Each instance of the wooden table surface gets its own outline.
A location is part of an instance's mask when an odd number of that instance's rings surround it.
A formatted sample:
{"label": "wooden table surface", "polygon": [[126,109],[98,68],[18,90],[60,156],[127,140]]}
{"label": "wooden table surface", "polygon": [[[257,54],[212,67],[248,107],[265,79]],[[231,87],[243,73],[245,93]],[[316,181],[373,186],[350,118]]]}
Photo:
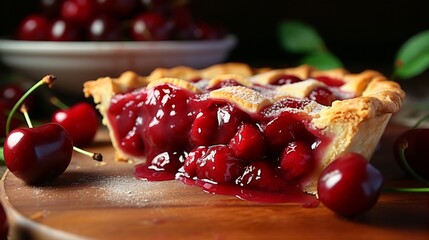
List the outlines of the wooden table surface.
{"label": "wooden table surface", "polygon": [[[100,131],[96,143],[89,150],[103,152],[105,163],[101,164],[76,154],[66,172],[51,185],[34,187],[28,186],[7,171],[3,177],[0,187],[1,200],[7,212],[11,226],[11,239],[198,239],[355,239],[429,239],[429,193],[393,193],[383,192],[376,206],[366,214],[355,219],[344,219],[334,214],[322,205],[315,208],[305,208],[297,204],[264,204],[244,201],[234,197],[208,194],[195,187],[184,185],[178,181],[156,182],[145,182],[134,178],[132,164],[114,162],[112,148],[104,131]],[[375,166],[381,170],[385,177],[385,183],[389,186],[418,186],[415,182],[406,179],[393,160],[391,147],[393,140],[404,128],[390,124],[372,161]]]}

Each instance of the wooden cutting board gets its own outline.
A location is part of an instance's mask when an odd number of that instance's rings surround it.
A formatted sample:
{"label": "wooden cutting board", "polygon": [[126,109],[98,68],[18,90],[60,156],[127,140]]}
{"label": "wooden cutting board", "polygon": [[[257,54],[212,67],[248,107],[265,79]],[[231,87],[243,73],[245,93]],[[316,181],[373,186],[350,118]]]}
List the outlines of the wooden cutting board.
{"label": "wooden cutting board", "polygon": [[[1,200],[7,212],[10,222],[12,239],[177,239],[298,239],[346,239],[429,239],[429,195],[412,193],[383,193],[377,205],[368,213],[356,219],[351,220],[338,217],[322,205],[315,208],[305,208],[298,204],[265,204],[245,201],[231,196],[213,195],[202,191],[198,188],[185,185],[178,181],[150,182],[135,179],[133,175],[134,168],[132,164],[113,162],[113,150],[104,130],[100,130],[96,143],[89,150],[101,152],[104,156],[104,163],[100,164],[76,153],[68,170],[53,183],[45,186],[28,186],[7,171],[3,177],[0,187]],[[385,173],[387,185],[412,186],[414,182],[405,180],[393,163],[390,149],[392,136],[399,133],[398,128],[389,127],[382,141],[381,147],[374,156],[373,163]]]}

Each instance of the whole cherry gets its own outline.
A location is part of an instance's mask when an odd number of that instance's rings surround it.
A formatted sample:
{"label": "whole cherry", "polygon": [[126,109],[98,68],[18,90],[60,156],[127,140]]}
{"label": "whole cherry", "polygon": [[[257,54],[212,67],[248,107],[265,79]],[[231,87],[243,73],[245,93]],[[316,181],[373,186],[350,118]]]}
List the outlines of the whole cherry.
{"label": "whole cherry", "polygon": [[83,33],[81,28],[76,24],[61,18],[60,18],[53,21],[50,30],[48,38],[49,41],[78,41],[83,39]]}
{"label": "whole cherry", "polygon": [[325,168],[322,172],[319,179],[317,188],[319,200],[328,208],[341,216],[350,217],[354,217],[364,213],[373,207],[378,200],[383,182],[383,178],[380,172],[367,161],[362,155],[355,153],[344,153]]}
{"label": "whole cherry", "polygon": [[88,26],[87,33],[88,39],[91,41],[119,41],[121,38],[121,29],[119,21],[116,19],[108,15],[100,15],[91,20]]}
{"label": "whole cherry", "polygon": [[49,21],[45,16],[37,14],[33,14],[26,17],[21,21],[18,30],[16,38],[19,40],[40,41],[42,41],[47,40],[50,27],[50,25]]}
{"label": "whole cherry", "polygon": [[[98,115],[93,106],[86,102],[82,102],[74,105],[68,108],[64,108],[57,111],[53,114],[51,118],[51,122],[57,123],[64,127],[66,131],[70,134],[74,145],[80,147],[85,146],[92,142],[98,130],[99,126],[99,120]],[[55,98],[57,101],[59,100]]]}
{"label": "whole cherry", "polygon": [[88,24],[89,21],[96,15],[97,11],[97,6],[94,0],[66,0],[62,3],[61,10],[61,15],[65,20],[80,24]]}
{"label": "whole cherry", "polygon": [[154,41],[169,40],[173,26],[171,22],[167,18],[160,14],[156,12],[143,12],[135,17],[132,23],[131,31],[131,35],[134,41]]}
{"label": "whole cherry", "polygon": [[88,152],[73,146],[73,142],[68,132],[60,125],[56,123],[48,123],[34,128],[29,120],[27,112],[23,110],[29,128],[17,128],[9,132],[12,117],[17,109],[24,102],[26,97],[38,87],[44,84],[51,85],[56,77],[49,75],[38,82],[24,94],[14,106],[9,114],[7,121],[6,128],[7,137],[4,143],[3,152],[5,163],[10,172],[28,184],[39,184],[54,179],[64,172],[68,166],[71,160],[73,150],[92,157],[94,160],[101,161],[102,157],[101,154]]}
{"label": "whole cherry", "polygon": [[73,142],[69,134],[61,125],[54,123],[50,123],[34,128],[16,128],[9,133],[4,144],[4,157],[7,168],[16,176],[29,184],[36,184],[54,179],[63,173],[69,165],[71,159],[73,148]]}
{"label": "whole cherry", "polygon": [[[12,108],[15,103],[20,99],[25,92],[25,90],[20,85],[12,83],[0,86],[0,100],[3,101]],[[25,105],[33,105],[33,103],[31,99],[27,99],[25,103],[27,104]]]}

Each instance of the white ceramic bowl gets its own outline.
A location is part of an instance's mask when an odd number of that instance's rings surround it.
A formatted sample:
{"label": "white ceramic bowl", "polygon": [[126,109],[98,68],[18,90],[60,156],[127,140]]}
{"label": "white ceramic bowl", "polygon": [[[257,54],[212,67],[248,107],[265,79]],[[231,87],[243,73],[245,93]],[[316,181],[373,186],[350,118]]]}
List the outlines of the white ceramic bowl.
{"label": "white ceramic bowl", "polygon": [[54,88],[65,93],[82,95],[82,84],[86,81],[106,76],[117,77],[121,73],[130,69],[144,76],[157,67],[172,67],[180,65],[184,65],[196,68],[203,68],[224,61],[236,43],[236,37],[229,36],[221,40],[195,41],[170,41],[148,42],[44,42],[27,41],[0,40],[0,58],[4,64],[37,81],[47,74],[54,74],[57,78]]}

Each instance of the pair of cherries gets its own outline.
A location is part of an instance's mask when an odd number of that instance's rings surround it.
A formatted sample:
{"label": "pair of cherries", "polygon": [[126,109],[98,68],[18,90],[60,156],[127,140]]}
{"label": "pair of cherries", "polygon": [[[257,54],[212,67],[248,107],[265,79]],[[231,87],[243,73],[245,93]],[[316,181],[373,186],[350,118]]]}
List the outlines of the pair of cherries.
{"label": "pair of cherries", "polygon": [[[9,132],[10,128],[10,123],[15,112],[25,100],[35,89],[44,84],[51,85],[56,77],[48,75],[41,80],[26,92],[14,106],[9,114],[6,125],[6,130],[7,136],[4,145],[3,153],[7,168],[16,176],[29,184],[39,184],[55,178],[62,174],[68,166],[71,160],[73,150],[77,151],[90,156],[95,160],[101,161],[103,157],[99,153],[93,154],[74,146],[84,146],[92,141],[98,128],[99,123],[98,116],[92,106],[86,103],[81,103],[64,110],[57,111],[53,116],[51,122],[37,127],[32,127],[31,121],[27,120],[29,128],[20,127],[16,128]],[[26,112],[23,113],[27,117]]]}

